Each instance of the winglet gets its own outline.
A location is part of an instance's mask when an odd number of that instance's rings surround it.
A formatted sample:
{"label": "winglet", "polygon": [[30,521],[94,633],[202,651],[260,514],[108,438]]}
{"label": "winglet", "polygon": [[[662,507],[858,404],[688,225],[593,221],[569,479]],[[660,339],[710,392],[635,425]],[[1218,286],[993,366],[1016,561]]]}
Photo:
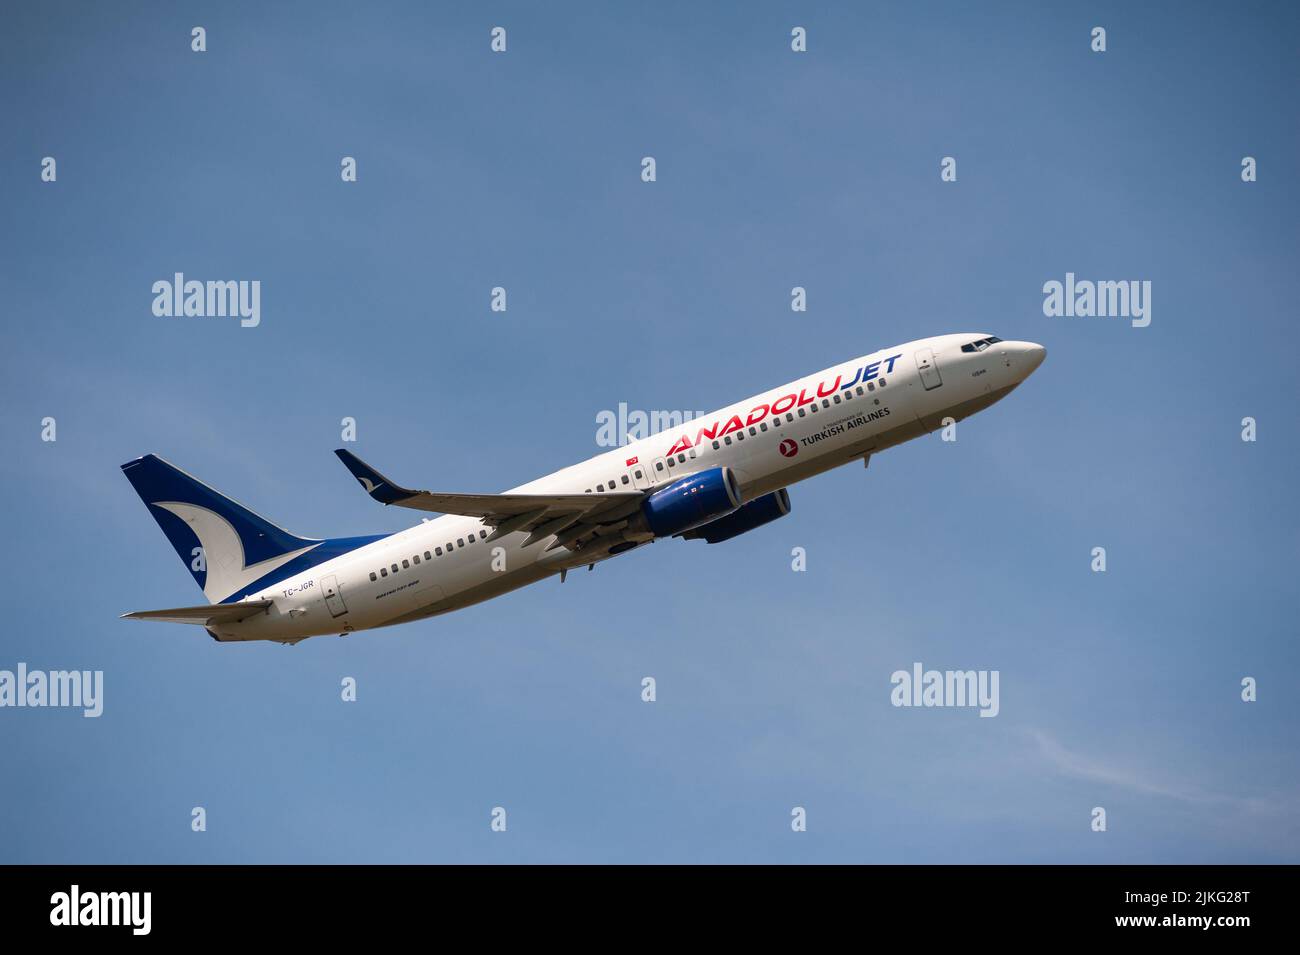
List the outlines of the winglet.
{"label": "winglet", "polygon": [[420,493],[395,484],[346,449],[336,449],[335,453],[372,498],[386,505],[399,502]]}

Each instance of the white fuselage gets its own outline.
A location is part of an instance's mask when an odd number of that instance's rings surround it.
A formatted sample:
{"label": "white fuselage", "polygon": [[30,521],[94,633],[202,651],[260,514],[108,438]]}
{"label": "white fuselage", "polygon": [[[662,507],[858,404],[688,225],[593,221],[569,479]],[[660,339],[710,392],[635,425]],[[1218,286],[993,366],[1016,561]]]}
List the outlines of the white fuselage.
{"label": "white fuselage", "polygon": [[[576,464],[511,490],[515,493],[569,493],[644,490],[665,486],[695,472],[725,466],[733,470],[745,502],[933,430],[947,418],[959,420],[998,401],[1036,369],[1045,355],[1041,346],[1023,342],[1000,342],[970,353],[961,347],[985,336],[973,333],[948,335],[911,342],[845,362]],[[445,515],[374,542],[270,586],[246,599],[272,599],[271,608],[237,623],[211,626],[218,639],[296,641],[306,637],[371,629],[459,609],[594,560],[589,553],[561,547],[546,550],[554,537],[523,545],[529,535],[522,531],[486,541],[493,528],[477,518]]]}

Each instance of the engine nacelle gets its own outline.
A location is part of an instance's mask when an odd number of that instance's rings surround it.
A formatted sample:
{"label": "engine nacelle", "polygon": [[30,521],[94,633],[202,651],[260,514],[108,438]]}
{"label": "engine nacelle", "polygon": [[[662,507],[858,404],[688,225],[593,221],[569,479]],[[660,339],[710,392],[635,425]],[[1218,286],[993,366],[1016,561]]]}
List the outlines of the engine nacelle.
{"label": "engine nacelle", "polygon": [[687,476],[649,495],[642,504],[641,513],[647,528],[656,537],[666,537],[679,534],[724,516],[742,506],[738,481],[729,467],[718,467]]}
{"label": "engine nacelle", "polygon": [[788,492],[783,488],[747,503],[730,514],[681,534],[684,539],[705,539],[709,544],[725,541],[789,514],[790,506]]}

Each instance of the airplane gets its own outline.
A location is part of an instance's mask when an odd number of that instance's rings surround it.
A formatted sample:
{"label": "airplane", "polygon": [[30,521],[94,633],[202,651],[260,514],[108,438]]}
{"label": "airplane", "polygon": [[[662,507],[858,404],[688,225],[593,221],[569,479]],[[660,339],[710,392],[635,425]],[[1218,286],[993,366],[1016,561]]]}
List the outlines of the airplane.
{"label": "airplane", "polygon": [[290,645],[312,636],[350,633],[415,621],[467,607],[557,574],[595,564],[666,537],[721,543],[789,514],[788,486],[833,468],[871,456],[990,407],[1017,387],[1044,361],[1046,350],[1040,345],[973,332],[926,338],[855,358],[498,494],[448,493],[409,489],[395,483],[346,449],[334,452],[372,499],[384,504],[444,515],[397,533],[335,539],[304,538],[291,534],[152,453],[120,466],[209,601],[204,605],[128,613],[123,618],[201,625],[218,642],[273,641]]}

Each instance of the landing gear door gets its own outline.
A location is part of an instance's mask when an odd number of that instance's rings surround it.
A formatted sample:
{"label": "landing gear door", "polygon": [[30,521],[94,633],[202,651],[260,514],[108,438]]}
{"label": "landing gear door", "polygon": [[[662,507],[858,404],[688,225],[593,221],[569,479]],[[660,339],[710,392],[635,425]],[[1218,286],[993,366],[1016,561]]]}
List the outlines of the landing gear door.
{"label": "landing gear door", "polygon": [[932,351],[928,348],[923,348],[916,351],[915,358],[922,385],[925,390],[932,390],[941,386],[942,382]]}
{"label": "landing gear door", "polygon": [[347,612],[338,584],[336,575],[328,575],[321,578],[321,585],[326,606],[333,618],[339,617]]}

